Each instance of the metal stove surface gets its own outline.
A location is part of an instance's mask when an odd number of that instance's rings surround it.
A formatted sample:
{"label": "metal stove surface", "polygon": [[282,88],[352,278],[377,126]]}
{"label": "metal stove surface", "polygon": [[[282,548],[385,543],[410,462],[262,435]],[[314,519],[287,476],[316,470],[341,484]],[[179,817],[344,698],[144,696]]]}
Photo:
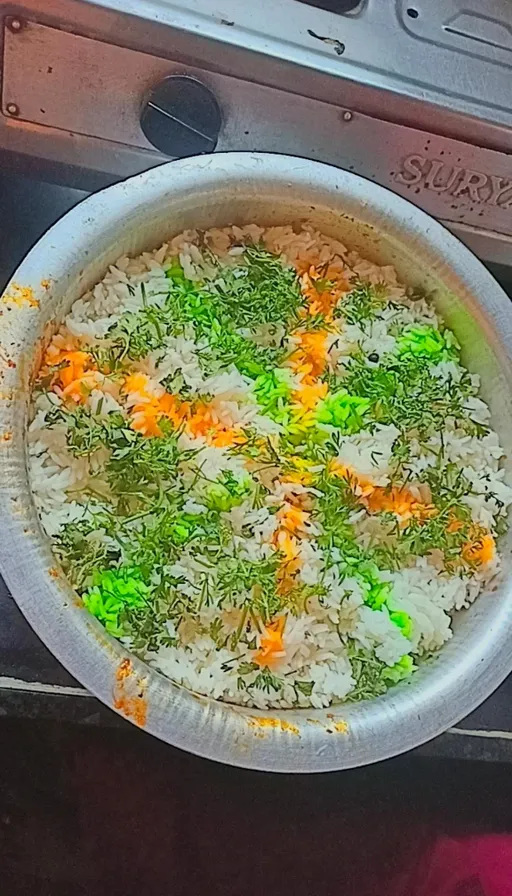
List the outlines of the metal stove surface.
{"label": "metal stove surface", "polygon": [[484,259],[512,266],[512,104],[510,87],[512,70],[512,0],[488,0],[483,11],[477,0],[361,0],[345,15],[318,8],[318,3],[345,9],[351,0],[274,0],[261,0],[255,5],[234,0],[49,0],[0,0],[2,67],[0,143],[1,161],[87,190],[176,157],[217,150],[260,150],[296,154],[347,168],[399,192],[443,221]]}
{"label": "metal stove surface", "polygon": [[[348,79],[360,85],[397,92],[410,99],[427,101],[495,123],[512,124],[510,81],[512,69],[512,0],[489,0],[484,4],[476,0],[360,0],[351,4],[342,0],[325,3],[290,0],[260,0],[255,4],[229,0],[97,0],[95,5],[205,36],[211,39]],[[265,74],[260,72],[257,79],[265,83]]]}

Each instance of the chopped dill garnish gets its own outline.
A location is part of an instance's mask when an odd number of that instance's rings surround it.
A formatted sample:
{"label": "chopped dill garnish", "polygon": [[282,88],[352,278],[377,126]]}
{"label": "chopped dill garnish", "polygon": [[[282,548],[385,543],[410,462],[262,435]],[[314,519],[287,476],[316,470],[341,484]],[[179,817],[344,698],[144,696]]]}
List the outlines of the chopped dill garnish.
{"label": "chopped dill garnish", "polygon": [[262,619],[264,623],[269,621],[284,607],[284,600],[278,593],[278,585],[276,574],[279,564],[279,555],[275,553],[266,559],[252,561],[235,557],[224,556],[218,560],[217,565],[216,585],[217,599],[219,606],[227,603],[242,607],[248,603],[256,615]]}
{"label": "chopped dill garnish", "polygon": [[82,405],[77,405],[69,408],[62,406],[54,407],[47,414],[47,421],[50,426],[60,423],[66,424],[66,442],[71,453],[75,456],[89,456],[102,446],[112,446],[119,438],[131,440],[135,435],[128,427],[126,419],[121,412],[113,411],[108,414],[96,414],[89,408]]}
{"label": "chopped dill garnish", "polygon": [[249,687],[253,687],[270,693],[271,691],[280,692],[283,688],[283,682],[266,667],[259,672],[254,681]]}
{"label": "chopped dill garnish", "polygon": [[374,654],[367,650],[357,646],[353,640],[349,639],[347,643],[347,652],[350,659],[353,677],[356,683],[354,688],[347,697],[347,702],[354,702],[382,696],[388,689],[391,684],[395,684],[408,678],[416,669],[411,656],[405,655],[391,667],[379,660]]}
{"label": "chopped dill garnish", "polygon": [[387,302],[387,287],[383,284],[372,285],[368,282],[355,279],[352,283],[352,288],[339,304],[338,309],[349,324],[357,324],[363,327],[366,323],[374,320]]}
{"label": "chopped dill garnish", "polygon": [[362,356],[353,357],[347,366],[347,371],[342,383],[349,392],[371,401],[371,415],[375,421],[384,424],[393,424],[403,431],[416,428],[420,436],[442,427],[447,417],[463,418],[467,415],[464,409],[464,401],[476,391],[468,373],[464,372],[458,382],[449,377],[445,380],[434,375],[423,357],[406,353],[398,356],[385,355],[378,367],[369,367]]}
{"label": "chopped dill garnish", "polygon": [[347,643],[347,651],[352,669],[352,675],[355,681],[355,686],[346,699],[350,702],[371,699],[383,695],[388,690],[388,684],[384,678],[385,664],[376,657],[374,653],[357,646],[355,642],[349,639]]}
{"label": "chopped dill garnish", "polygon": [[[117,323],[107,332],[111,345],[103,362],[112,365],[113,360],[118,363],[128,358],[135,361],[145,357],[152,351],[162,346],[164,339],[169,335],[181,332],[180,319],[175,315],[172,301],[168,300],[163,307],[153,304],[142,308],[136,312],[125,312]],[[100,354],[99,361],[103,360]]]}
{"label": "chopped dill garnish", "polygon": [[274,255],[261,246],[254,245],[247,247],[241,259],[241,263],[233,268],[225,268],[220,277],[205,286],[214,293],[222,315],[238,326],[251,327],[264,323],[283,323],[294,317],[303,300],[297,275],[293,268],[284,266],[279,256]]}
{"label": "chopped dill garnish", "polygon": [[208,336],[208,347],[200,350],[199,355],[199,362],[204,372],[208,375],[212,375],[233,364],[240,372],[252,378],[264,375],[270,369],[275,367],[283,357],[284,353],[282,347],[260,346],[250,339],[232,330],[226,323],[219,319],[212,321]]}
{"label": "chopped dill garnish", "polygon": [[72,585],[79,590],[88,585],[97,569],[106,567],[109,561],[115,564],[119,558],[119,551],[101,538],[93,537],[101,527],[102,520],[99,515],[87,521],[82,521],[64,524],[54,541],[56,552]]}
{"label": "chopped dill garnish", "polygon": [[175,486],[179,464],[184,458],[177,446],[177,437],[174,432],[170,432],[159,438],[149,439],[131,430],[123,431],[123,438],[113,445],[113,449],[105,467],[106,477],[114,494],[118,496],[118,509],[122,513],[121,505],[126,505],[128,498],[138,498],[144,504],[169,495],[171,486]]}

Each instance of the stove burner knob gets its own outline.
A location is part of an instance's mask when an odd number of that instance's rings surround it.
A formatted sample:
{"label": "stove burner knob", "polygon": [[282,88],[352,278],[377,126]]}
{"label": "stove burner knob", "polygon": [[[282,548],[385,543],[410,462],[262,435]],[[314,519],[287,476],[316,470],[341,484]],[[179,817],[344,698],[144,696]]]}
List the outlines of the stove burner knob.
{"label": "stove burner knob", "polygon": [[161,152],[169,156],[180,158],[198,154],[212,152],[216,147],[222,121],[220,108],[213,93],[199,81],[189,76],[171,75],[153,87],[145,100],[140,121],[142,130],[151,144]]}

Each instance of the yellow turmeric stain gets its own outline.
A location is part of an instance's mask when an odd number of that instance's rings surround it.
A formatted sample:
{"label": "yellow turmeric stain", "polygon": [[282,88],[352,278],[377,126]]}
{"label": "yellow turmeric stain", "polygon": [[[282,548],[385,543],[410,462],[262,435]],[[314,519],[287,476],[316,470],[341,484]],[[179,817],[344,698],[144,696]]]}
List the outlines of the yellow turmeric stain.
{"label": "yellow turmeric stain", "polygon": [[300,729],[296,725],[277,718],[269,717],[257,717],[255,716],[248,719],[248,726],[254,729],[258,729],[263,732],[273,729],[299,736],[300,736]]}
{"label": "yellow turmeric stain", "polygon": [[10,291],[5,293],[2,297],[2,304],[12,304],[21,307],[28,304],[31,307],[39,307],[39,300],[35,298],[34,292],[32,287],[25,287],[15,283],[11,283],[10,287]]}
{"label": "yellow turmeric stain", "polygon": [[348,733],[349,729],[348,723],[342,720],[341,721],[335,722],[333,725],[333,729],[338,733],[344,734]]}

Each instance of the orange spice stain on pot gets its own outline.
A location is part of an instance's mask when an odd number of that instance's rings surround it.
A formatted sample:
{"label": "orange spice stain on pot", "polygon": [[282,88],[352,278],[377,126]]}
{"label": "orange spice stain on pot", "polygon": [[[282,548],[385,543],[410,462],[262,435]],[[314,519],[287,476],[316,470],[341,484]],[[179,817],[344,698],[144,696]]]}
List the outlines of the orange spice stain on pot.
{"label": "orange spice stain on pot", "polygon": [[132,661],[127,658],[118,665],[115,675],[115,680],[113,706],[118,711],[140,727],[144,727],[146,723],[148,706],[145,694],[147,683],[145,679],[137,679],[134,674]]}
{"label": "orange spice stain on pot", "polygon": [[267,732],[271,730],[279,730],[296,736],[300,736],[300,730],[298,726],[280,719],[273,717],[260,717],[252,716],[247,719],[248,726],[255,730],[256,736],[260,737],[264,737]]}
{"label": "orange spice stain on pot", "polygon": [[2,296],[2,303],[8,305],[13,305],[20,308],[27,304],[30,307],[39,307],[40,302],[35,297],[33,288],[28,286],[22,286],[16,283],[11,283],[9,291]]}

